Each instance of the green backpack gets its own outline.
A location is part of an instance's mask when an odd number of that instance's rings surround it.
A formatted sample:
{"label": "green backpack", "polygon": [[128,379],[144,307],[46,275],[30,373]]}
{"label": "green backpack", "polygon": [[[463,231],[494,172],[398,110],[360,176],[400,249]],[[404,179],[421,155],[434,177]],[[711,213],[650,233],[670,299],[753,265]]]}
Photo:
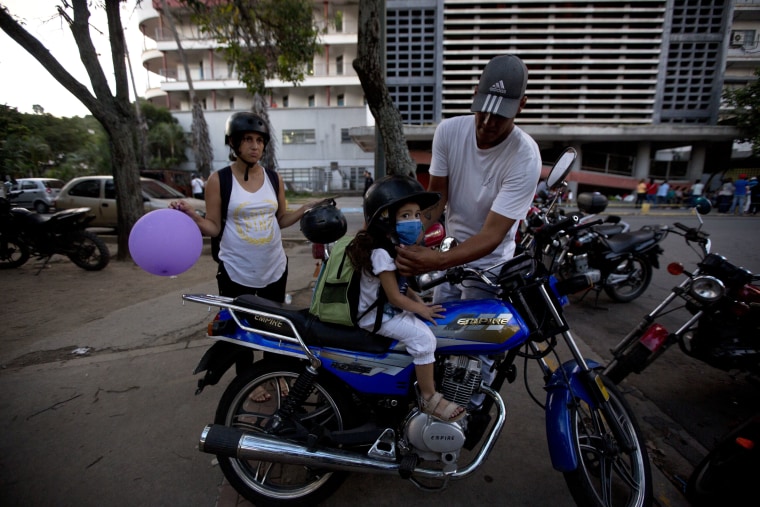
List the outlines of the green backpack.
{"label": "green backpack", "polygon": [[[324,322],[354,327],[364,315],[385,301],[384,294],[382,290],[377,300],[362,314],[358,315],[358,305],[360,297],[360,289],[361,271],[355,270],[346,251],[347,247],[354,238],[350,236],[344,236],[335,243],[330,252],[330,256],[323,266],[317,280],[309,312]],[[378,330],[382,321],[383,312],[378,310],[373,333]]]}

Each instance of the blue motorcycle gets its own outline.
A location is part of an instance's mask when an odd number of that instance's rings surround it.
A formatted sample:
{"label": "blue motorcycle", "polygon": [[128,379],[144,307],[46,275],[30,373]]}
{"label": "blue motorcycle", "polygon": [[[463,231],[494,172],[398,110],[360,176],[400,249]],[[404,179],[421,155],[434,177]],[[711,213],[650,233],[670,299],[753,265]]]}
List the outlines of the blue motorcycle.
{"label": "blue motorcycle", "polygon": [[[215,384],[234,365],[237,373],[221,397],[214,422],[202,431],[199,450],[216,455],[225,477],[240,494],[256,505],[316,505],[336,490],[349,472],[396,474],[425,490],[445,488],[449,481],[468,477],[484,463],[504,427],[507,409],[499,391],[516,380],[519,365],[537,364],[545,382],[546,429],[552,465],[563,474],[576,504],[586,506],[647,506],[652,504],[651,472],[645,445],[631,408],[614,385],[598,372],[599,364],[583,358],[563,314],[564,290],[533,255],[527,252],[485,271],[462,266],[434,275],[419,276],[418,283],[423,290],[441,283],[482,283],[493,289],[493,299],[449,302],[434,331],[438,339],[435,368],[436,384],[446,399],[466,407],[473,393],[485,393],[483,407],[457,422],[443,422],[424,413],[417,404],[413,360],[397,342],[365,330],[322,323],[304,309],[251,296],[182,295],[184,300],[221,308],[207,332],[216,342],[205,354],[195,372],[205,372],[196,391]],[[561,156],[549,177],[550,187],[560,188],[576,155],[571,149]],[[481,356],[493,357],[496,377],[490,386],[481,382]],[[558,231],[548,225],[537,240],[551,241]],[[558,352],[564,348],[571,357],[562,363]]]}

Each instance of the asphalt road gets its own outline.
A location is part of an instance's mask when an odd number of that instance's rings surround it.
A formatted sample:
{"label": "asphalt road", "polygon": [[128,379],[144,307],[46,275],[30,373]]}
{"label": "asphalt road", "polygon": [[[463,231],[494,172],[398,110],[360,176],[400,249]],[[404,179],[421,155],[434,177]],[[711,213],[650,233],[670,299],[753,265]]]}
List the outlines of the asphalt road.
{"label": "asphalt road", "polygon": [[[230,498],[212,456],[197,452],[197,442],[202,427],[212,420],[216,404],[231,376],[227,375],[218,386],[208,388],[199,396],[192,395],[197,378],[190,374],[210,342],[201,335],[209,310],[201,305],[180,305],[179,294],[169,293],[146,301],[128,302],[124,308],[97,321],[82,323],[81,334],[118,345],[137,324],[152,323],[161,336],[146,336],[144,344],[128,351],[0,370],[0,501],[1,505],[125,505],[238,505],[237,498]],[[397,478],[354,474],[325,505],[387,505],[413,503],[420,506],[457,505],[498,502],[502,506],[573,505],[561,475],[551,468],[546,447],[543,412],[527,396],[520,381],[502,389],[508,408],[507,426],[484,467],[466,480],[454,482],[444,492],[426,493]],[[665,473],[655,473],[655,492],[659,505],[686,505],[671,481],[688,472],[690,459],[699,457],[711,435],[693,436],[711,425],[714,434],[721,430],[706,402],[720,396],[729,409],[738,380],[721,375],[718,392],[706,366],[680,364],[678,351],[672,351],[662,370],[626,382],[626,390],[647,435],[650,452]],[[582,349],[592,359],[603,360],[611,343],[660,298],[655,293],[672,285],[656,277],[650,293],[630,305],[609,305],[607,311],[589,307],[585,302],[576,302],[568,308],[568,317]],[[727,248],[739,258],[739,248],[757,249],[750,239],[755,219],[734,219],[708,216],[706,228],[713,233],[718,246],[726,233]],[[314,267],[307,244],[293,243],[289,252],[292,278],[308,281],[293,295],[295,303],[305,304]],[[356,199],[338,202],[349,211],[349,233],[361,222]],[[172,340],[160,339],[176,329],[199,329]],[[186,291],[205,293],[214,289],[208,281]],[[60,337],[52,336],[43,341],[52,347]],[[289,229],[286,238],[300,235],[296,227]],[[694,418],[698,406],[705,416]],[[540,383],[533,391],[542,398]],[[683,372],[693,367],[693,376]]]}

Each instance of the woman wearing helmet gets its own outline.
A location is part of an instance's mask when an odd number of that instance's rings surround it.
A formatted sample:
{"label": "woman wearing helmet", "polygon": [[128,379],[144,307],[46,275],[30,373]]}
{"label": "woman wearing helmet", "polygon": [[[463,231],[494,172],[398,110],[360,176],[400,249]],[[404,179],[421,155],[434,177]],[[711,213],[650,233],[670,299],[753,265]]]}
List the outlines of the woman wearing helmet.
{"label": "woman wearing helmet", "polygon": [[[356,270],[361,270],[360,289],[360,300],[358,306],[359,326],[370,331],[375,325],[377,310],[384,313],[378,334],[401,341],[413,359],[420,397],[419,403],[423,411],[435,418],[447,422],[459,421],[467,414],[462,407],[445,399],[436,391],[434,381],[434,355],[437,339],[423,319],[436,325],[435,319],[442,317],[443,307],[437,304],[427,305],[408,287],[403,278],[398,277],[394,261],[396,244],[408,245],[416,244],[422,239],[423,231],[420,219],[421,210],[428,208],[439,200],[439,194],[424,191],[422,185],[414,179],[402,176],[386,176],[370,186],[364,199],[365,229],[359,232],[347,248],[348,255]],[[388,303],[385,307],[369,310],[378,298],[381,290],[385,293]]]}
{"label": "woman wearing helmet", "polygon": [[[259,162],[270,140],[269,128],[259,116],[249,112],[236,112],[228,118],[225,130],[225,143],[230,149],[230,165],[210,175],[205,187],[206,216],[201,218],[186,201],[171,202],[171,207],[184,212],[195,221],[203,235],[214,238],[222,234],[219,248],[217,280],[220,295],[234,297],[244,294],[255,294],[277,302],[283,302],[285,298],[287,278],[287,258],[282,244],[281,229],[296,223],[313,203],[309,203],[293,211],[287,211],[283,180],[279,174],[273,173],[279,183],[277,190]],[[221,171],[232,171],[232,187],[227,208],[222,210],[223,200],[221,194],[220,175]]]}

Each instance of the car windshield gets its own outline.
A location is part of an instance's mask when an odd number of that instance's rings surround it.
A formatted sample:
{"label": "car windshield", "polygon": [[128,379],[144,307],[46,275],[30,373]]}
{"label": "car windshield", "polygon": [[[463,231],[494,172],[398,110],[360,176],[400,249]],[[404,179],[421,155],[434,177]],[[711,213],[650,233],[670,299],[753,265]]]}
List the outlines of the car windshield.
{"label": "car windshield", "polygon": [[44,184],[47,188],[56,189],[61,189],[65,183],[61,180],[44,180]]}
{"label": "car windshield", "polygon": [[179,192],[155,180],[142,180],[141,182],[143,193],[149,197],[160,199],[169,199],[184,198],[185,196]]}

